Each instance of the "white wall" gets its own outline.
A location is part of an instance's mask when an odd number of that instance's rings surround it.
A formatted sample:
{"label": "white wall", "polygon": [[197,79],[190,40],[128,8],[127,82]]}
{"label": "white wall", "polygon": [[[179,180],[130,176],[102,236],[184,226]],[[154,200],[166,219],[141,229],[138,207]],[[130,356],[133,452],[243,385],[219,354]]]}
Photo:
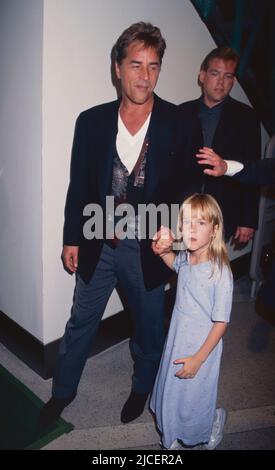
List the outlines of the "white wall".
{"label": "white wall", "polygon": [[42,217],[41,211],[42,205],[41,151],[42,141],[42,47],[43,0],[1,0],[0,5],[0,127],[0,278],[0,310],[10,315],[12,319],[38,337],[42,339]]}
{"label": "white wall", "polygon": [[[61,336],[70,310],[75,279],[64,272],[60,258],[62,241],[63,211],[69,176],[70,154],[75,120],[78,114],[84,109],[116,98],[116,92],[111,82],[110,67],[110,55],[112,47],[120,33],[132,23],[142,20],[158,25],[167,41],[167,48],[159,81],[156,91],[162,97],[176,103],[195,98],[201,93],[196,81],[201,60],[215,45],[206,28],[188,0],[53,0],[0,0],[1,119],[0,134],[1,149],[0,182],[0,211],[1,215],[0,238],[1,251],[0,290],[0,308],[25,328],[46,344]],[[109,303],[105,316],[122,309],[118,298],[115,293]],[[238,85],[233,94],[238,99],[247,100]],[[43,148],[41,153],[42,134]]]}

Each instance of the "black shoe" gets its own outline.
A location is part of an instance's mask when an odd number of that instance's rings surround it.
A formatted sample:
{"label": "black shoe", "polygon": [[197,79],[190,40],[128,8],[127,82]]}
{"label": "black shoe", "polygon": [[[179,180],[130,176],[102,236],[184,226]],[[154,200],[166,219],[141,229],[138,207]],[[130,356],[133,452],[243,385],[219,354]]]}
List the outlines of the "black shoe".
{"label": "black shoe", "polygon": [[121,416],[121,422],[123,423],[127,423],[132,421],[139,417],[143,412],[145,407],[145,406],[149,393],[145,394],[141,394],[136,392],[132,390],[129,397],[124,405],[122,409]]}
{"label": "black shoe", "polygon": [[39,414],[38,419],[38,429],[42,430],[51,426],[58,420],[65,407],[69,405],[75,398],[76,394],[73,395],[73,396],[67,399],[58,399],[52,396],[49,401],[43,406]]}

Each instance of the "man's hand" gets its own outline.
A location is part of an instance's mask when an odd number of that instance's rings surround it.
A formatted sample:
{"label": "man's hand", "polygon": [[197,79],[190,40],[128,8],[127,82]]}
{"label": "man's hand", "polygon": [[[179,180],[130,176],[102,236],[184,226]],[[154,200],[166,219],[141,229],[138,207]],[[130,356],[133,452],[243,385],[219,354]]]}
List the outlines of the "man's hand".
{"label": "man's hand", "polygon": [[209,165],[213,166],[213,169],[203,169],[204,173],[213,176],[220,176],[224,175],[227,170],[227,165],[226,161],[222,159],[219,155],[214,152],[213,149],[206,147],[201,148],[203,149],[199,149],[199,153],[195,155],[198,159],[198,164],[203,165]]}
{"label": "man's hand", "polygon": [[160,230],[154,235],[152,244],[151,246],[153,251],[155,255],[159,255],[160,256],[166,253],[168,253],[172,250],[172,246],[175,239],[175,237],[172,231],[167,227],[161,226]]}
{"label": "man's hand", "polygon": [[79,247],[77,246],[70,246],[64,245],[62,253],[62,258],[65,268],[66,268],[73,273],[76,273],[78,265],[78,257]]}
{"label": "man's hand", "polygon": [[237,227],[236,232],[234,236],[234,241],[238,243],[242,243],[244,244],[250,241],[250,239],[252,239],[255,233],[255,229],[246,227]]}

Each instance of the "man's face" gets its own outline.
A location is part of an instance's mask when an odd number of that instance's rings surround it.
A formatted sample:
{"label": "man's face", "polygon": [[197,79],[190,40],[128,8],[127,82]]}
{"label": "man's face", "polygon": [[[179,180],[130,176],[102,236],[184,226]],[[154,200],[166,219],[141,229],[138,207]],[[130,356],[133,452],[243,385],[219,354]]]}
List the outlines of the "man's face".
{"label": "man's face", "polygon": [[153,97],[153,91],[156,85],[160,71],[160,61],[156,50],[151,47],[145,48],[142,42],[138,41],[135,41],[128,46],[126,57],[123,59],[121,64],[116,63],[116,75],[121,81],[122,93],[122,97],[130,101],[135,104],[141,105],[145,103]]}
{"label": "man's face", "polygon": [[224,100],[229,94],[235,82],[235,74],[236,64],[233,60],[225,61],[222,59],[215,58],[210,61],[207,71],[201,70],[199,76],[200,81],[202,85],[203,93],[204,97],[204,101],[207,106],[212,107],[217,104]]}

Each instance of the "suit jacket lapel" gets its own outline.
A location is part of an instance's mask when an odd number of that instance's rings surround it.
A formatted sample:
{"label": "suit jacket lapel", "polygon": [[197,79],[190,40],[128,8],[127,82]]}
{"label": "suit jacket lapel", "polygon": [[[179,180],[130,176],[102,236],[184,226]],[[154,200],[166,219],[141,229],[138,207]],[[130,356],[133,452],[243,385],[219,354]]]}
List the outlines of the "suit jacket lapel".
{"label": "suit jacket lapel", "polygon": [[231,99],[229,96],[224,104],[224,105],[214,136],[212,146],[214,150],[218,153],[222,152],[222,158],[226,158],[225,150],[227,147],[227,142],[229,142],[229,149],[232,143],[231,142],[230,130],[232,126],[232,115],[231,110],[232,104]]}
{"label": "suit jacket lapel", "polygon": [[101,204],[105,207],[106,200],[105,202],[106,195],[110,194],[112,181],[114,151],[116,143],[116,138],[118,130],[118,111],[120,103],[120,99],[119,101],[114,102],[111,109],[108,109],[103,119],[102,126],[102,133],[96,137],[101,140],[98,146],[100,150],[98,157],[97,177],[98,185],[98,190],[100,197]]}
{"label": "suit jacket lapel", "polygon": [[204,140],[201,122],[199,117],[200,105],[200,99],[195,100],[191,109],[189,112],[188,119],[189,120],[188,127],[187,144],[189,159],[189,165],[187,170],[191,172],[191,176],[196,182],[196,190],[200,192],[202,184],[205,180],[206,175],[204,174],[200,165],[198,165],[196,155],[200,148],[204,147]]}
{"label": "suit jacket lapel", "polygon": [[198,152],[199,148],[202,148],[204,144],[204,140],[201,122],[199,117],[200,107],[200,99],[199,99],[195,101],[194,106],[193,118],[194,120],[194,136],[191,136],[192,141],[197,143],[196,144],[196,153]]}
{"label": "suit jacket lapel", "polygon": [[156,94],[154,97],[154,103],[150,122],[148,130],[149,142],[148,150],[147,154],[144,193],[144,200],[150,200],[158,184],[161,173],[161,156],[163,152],[163,143],[169,138],[168,135],[170,131],[167,125],[167,118],[163,112],[161,101]]}
{"label": "suit jacket lapel", "polygon": [[[149,198],[149,195],[153,192],[157,182],[158,176],[158,166],[156,161],[157,157],[157,148],[158,142],[157,130],[159,127],[159,116],[158,103],[155,95],[153,108],[148,130],[149,144],[146,159],[146,166],[145,181],[144,192],[145,200]],[[159,137],[161,134],[159,131]]]}

